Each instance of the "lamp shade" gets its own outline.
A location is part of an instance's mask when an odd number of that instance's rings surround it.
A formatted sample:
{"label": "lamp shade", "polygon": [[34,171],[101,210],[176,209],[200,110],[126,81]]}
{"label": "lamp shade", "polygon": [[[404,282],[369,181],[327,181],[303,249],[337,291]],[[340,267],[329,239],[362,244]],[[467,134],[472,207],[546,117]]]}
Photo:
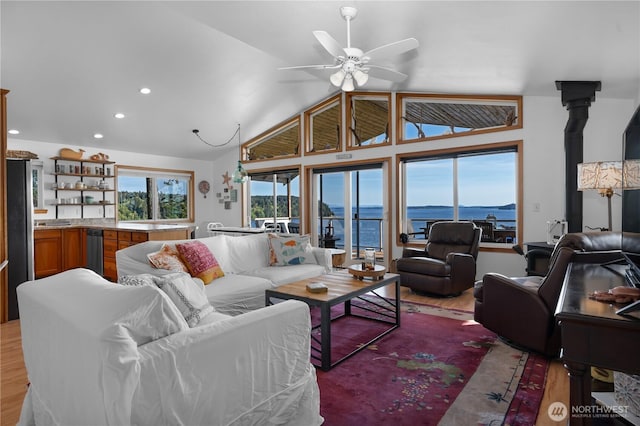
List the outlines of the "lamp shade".
{"label": "lamp shade", "polygon": [[330,80],[333,85],[337,87],[341,86],[344,80],[346,73],[341,69],[339,69],[339,70],[330,76]]}
{"label": "lamp shade", "polygon": [[349,92],[354,90],[353,78],[351,74],[346,74],[342,87],[342,91]]}
{"label": "lamp shade", "polygon": [[623,167],[623,188],[626,190],[631,190],[640,189],[640,160],[636,159],[632,160],[625,160]]}
{"label": "lamp shade", "polygon": [[622,188],[623,174],[623,166],[621,161],[607,161],[603,162],[595,162],[578,164],[578,190],[598,189],[599,190]]}

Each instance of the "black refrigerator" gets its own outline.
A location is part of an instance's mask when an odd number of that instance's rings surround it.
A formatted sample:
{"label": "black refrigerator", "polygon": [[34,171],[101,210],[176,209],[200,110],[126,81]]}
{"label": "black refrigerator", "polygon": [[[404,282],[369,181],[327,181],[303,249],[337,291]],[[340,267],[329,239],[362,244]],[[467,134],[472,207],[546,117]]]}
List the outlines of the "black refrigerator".
{"label": "black refrigerator", "polygon": [[34,278],[33,235],[32,171],[31,162],[27,160],[8,159],[6,163],[7,185],[6,189],[7,201],[8,273],[8,320],[18,319],[19,317],[16,289],[19,284]]}

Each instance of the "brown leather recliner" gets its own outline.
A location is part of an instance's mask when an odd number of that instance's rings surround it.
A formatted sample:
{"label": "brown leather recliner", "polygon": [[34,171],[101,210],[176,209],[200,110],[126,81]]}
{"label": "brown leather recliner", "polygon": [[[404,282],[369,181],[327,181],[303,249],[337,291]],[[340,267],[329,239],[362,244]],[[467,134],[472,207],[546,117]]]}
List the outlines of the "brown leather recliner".
{"label": "brown leather recliner", "polygon": [[401,285],[409,287],[415,290],[445,296],[457,295],[474,285],[476,270],[476,263],[482,231],[472,222],[465,222],[442,221],[435,223],[430,227],[427,244],[424,250],[409,248],[404,248],[402,257],[396,261],[396,267],[400,277]]}
{"label": "brown leather recliner", "polygon": [[[543,277],[535,276],[511,278],[495,273],[486,273],[481,281],[477,282],[474,289],[475,305],[474,319],[485,327],[518,346],[551,356],[558,356],[560,345],[560,332],[557,326],[554,315],[568,265],[572,262],[593,263],[603,263],[621,258],[621,232],[592,232],[590,233],[572,233],[564,235],[557,243],[552,254],[547,275]],[[640,248],[640,238],[636,238],[635,247]]]}

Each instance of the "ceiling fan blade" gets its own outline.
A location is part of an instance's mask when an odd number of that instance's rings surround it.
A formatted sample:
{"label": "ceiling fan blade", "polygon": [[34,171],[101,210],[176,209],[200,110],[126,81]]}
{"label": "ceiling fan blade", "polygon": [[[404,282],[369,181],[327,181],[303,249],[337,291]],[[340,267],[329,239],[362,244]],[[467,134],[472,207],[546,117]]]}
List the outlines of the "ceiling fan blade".
{"label": "ceiling fan blade", "polygon": [[414,38],[409,38],[404,40],[403,40],[378,47],[371,50],[363,54],[363,59],[368,58],[365,60],[376,60],[385,59],[408,51],[417,48],[419,45],[418,41]]}
{"label": "ceiling fan blade", "polygon": [[341,67],[340,63],[339,65],[315,65],[295,66],[283,67],[279,67],[278,70],[288,70],[309,69],[336,69]]}
{"label": "ceiling fan blade", "polygon": [[407,75],[387,67],[383,67],[375,65],[367,64],[366,68],[369,68],[368,74],[372,77],[387,80],[394,82],[402,82],[409,76]]}
{"label": "ceiling fan blade", "polygon": [[346,55],[344,50],[340,44],[330,35],[325,31],[313,31],[313,33],[316,38],[320,43],[330,54],[336,58],[345,58]]}

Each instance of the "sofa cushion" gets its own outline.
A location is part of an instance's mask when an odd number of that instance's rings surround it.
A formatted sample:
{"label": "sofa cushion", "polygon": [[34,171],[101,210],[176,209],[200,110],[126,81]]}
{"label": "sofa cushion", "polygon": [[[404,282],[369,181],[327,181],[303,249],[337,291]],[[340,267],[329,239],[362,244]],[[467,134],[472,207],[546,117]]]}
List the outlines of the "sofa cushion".
{"label": "sofa cushion", "polygon": [[315,257],[311,250],[310,240],[309,236],[296,236],[286,237],[273,234],[269,234],[269,238],[270,248],[273,254],[270,258],[270,265],[285,266],[305,264],[317,264]]}
{"label": "sofa cushion", "polygon": [[206,316],[213,312],[214,309],[208,300],[203,288],[196,282],[192,278],[188,273],[181,272],[171,274],[158,277],[154,277],[155,284],[163,291],[167,294],[177,307],[190,327],[194,327]]}
{"label": "sofa cushion", "polygon": [[309,278],[317,277],[326,273],[326,272],[323,266],[315,264],[304,264],[300,265],[292,265],[285,267],[267,267],[249,272],[253,276],[265,278],[271,281],[276,286],[293,282]]}
{"label": "sofa cushion", "polygon": [[[205,286],[204,290],[209,301],[216,311],[233,316],[261,308],[265,306],[265,290],[274,288],[273,284],[267,277],[231,274],[226,274],[225,277],[219,278],[209,285]],[[280,268],[271,268],[274,269],[282,269]]]}
{"label": "sofa cushion", "polygon": [[217,278],[224,276],[224,274],[216,259],[207,246],[198,240],[185,243],[180,243],[176,244],[176,248],[181,258],[186,265],[191,275],[198,278],[202,279],[205,285]]}
{"label": "sofa cushion", "polygon": [[147,256],[152,266],[159,269],[164,269],[174,271],[188,272],[188,268],[182,261],[177,250],[173,247],[167,244],[163,244],[160,250],[156,252],[150,253]]}
{"label": "sofa cushion", "polygon": [[225,273],[241,273],[268,266],[269,262],[269,246],[267,234],[251,235],[227,238],[227,255],[229,270],[225,269]]}
{"label": "sofa cushion", "polygon": [[399,271],[434,276],[447,277],[451,275],[451,269],[449,265],[442,261],[437,259],[424,257],[410,257],[408,258],[401,258],[396,261],[396,266]]}

